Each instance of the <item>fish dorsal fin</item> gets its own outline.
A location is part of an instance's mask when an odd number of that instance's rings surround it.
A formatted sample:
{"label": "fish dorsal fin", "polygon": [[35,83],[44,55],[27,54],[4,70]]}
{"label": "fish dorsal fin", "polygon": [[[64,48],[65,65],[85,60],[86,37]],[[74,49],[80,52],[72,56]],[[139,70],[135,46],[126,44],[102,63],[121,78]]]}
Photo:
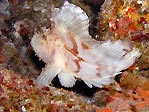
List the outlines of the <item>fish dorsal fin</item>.
{"label": "fish dorsal fin", "polygon": [[73,35],[75,35],[79,37],[82,37],[83,34],[84,37],[88,37],[90,36],[89,33],[88,29],[89,25],[89,20],[87,14],[79,7],[73,4],[71,4],[67,1],[65,1],[63,6],[59,9],[58,8],[54,8],[51,20],[54,22],[54,27],[56,27],[56,29],[62,33],[67,33],[68,31],[73,33]]}

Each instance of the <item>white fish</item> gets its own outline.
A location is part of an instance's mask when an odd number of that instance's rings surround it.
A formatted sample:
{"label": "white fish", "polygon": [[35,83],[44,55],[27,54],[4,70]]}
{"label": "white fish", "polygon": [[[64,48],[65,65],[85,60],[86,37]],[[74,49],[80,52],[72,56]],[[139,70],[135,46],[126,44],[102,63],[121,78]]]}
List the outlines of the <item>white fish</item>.
{"label": "white fish", "polygon": [[59,9],[58,8],[54,8],[51,19],[53,23],[52,29],[43,28],[43,32],[39,33],[35,33],[31,41],[31,45],[38,56],[46,63],[46,67],[43,70],[41,74],[38,78],[38,83],[42,85],[50,85],[54,77],[58,75],[59,80],[62,85],[66,87],[72,87],[75,83],[77,79],[83,80],[90,88],[94,86],[98,87],[102,87],[103,85],[107,85],[114,82],[114,76],[118,74],[123,70],[126,69],[134,63],[136,58],[138,58],[141,54],[138,49],[130,47],[127,43],[120,40],[114,42],[110,41],[100,42],[92,39],[88,32],[89,22],[88,16],[86,14],[81,8],[69,3],[66,1],[63,7]]}

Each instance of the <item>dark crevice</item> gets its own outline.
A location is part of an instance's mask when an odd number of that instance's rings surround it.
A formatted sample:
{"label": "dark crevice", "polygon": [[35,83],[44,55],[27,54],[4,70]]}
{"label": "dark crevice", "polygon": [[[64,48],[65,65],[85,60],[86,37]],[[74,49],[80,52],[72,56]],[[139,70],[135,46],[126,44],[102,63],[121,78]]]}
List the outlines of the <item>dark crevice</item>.
{"label": "dark crevice", "polygon": [[41,71],[44,66],[45,68],[45,63],[41,60],[40,60],[36,54],[35,56],[35,52],[32,50],[30,53],[30,58],[32,62],[36,65],[36,69],[40,70]]}
{"label": "dark crevice", "polygon": [[65,90],[77,92],[75,93],[80,94],[84,96],[91,97],[94,95],[94,94],[99,88],[96,87],[90,88],[82,81],[77,80],[75,85],[71,88],[67,88],[62,86],[59,81],[58,77],[56,76],[52,82],[53,86],[57,88],[64,88]]}
{"label": "dark crevice", "polygon": [[121,74],[119,74],[115,76],[115,81],[118,83],[120,83],[120,78],[122,77]]}
{"label": "dark crevice", "polygon": [[139,71],[148,71],[149,69],[149,68],[142,68],[144,69],[139,69]]}

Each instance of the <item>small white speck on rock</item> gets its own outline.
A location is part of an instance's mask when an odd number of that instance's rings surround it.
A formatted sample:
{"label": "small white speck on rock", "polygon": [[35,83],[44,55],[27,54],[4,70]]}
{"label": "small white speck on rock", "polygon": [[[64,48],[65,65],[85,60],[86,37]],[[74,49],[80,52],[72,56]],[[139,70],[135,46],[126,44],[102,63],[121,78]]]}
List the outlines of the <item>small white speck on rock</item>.
{"label": "small white speck on rock", "polygon": [[21,106],[21,111],[23,112],[27,112],[26,108],[23,106]]}

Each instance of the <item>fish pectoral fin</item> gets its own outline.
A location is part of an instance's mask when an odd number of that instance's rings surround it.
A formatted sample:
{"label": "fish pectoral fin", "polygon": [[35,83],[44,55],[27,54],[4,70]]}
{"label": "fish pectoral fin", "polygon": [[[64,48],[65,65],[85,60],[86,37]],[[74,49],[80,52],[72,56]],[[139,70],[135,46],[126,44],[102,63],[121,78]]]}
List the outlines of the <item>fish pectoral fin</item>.
{"label": "fish pectoral fin", "polygon": [[99,78],[95,79],[87,79],[83,80],[91,89],[93,86],[101,88],[104,86],[102,85],[107,85],[114,82],[114,80],[110,78]]}
{"label": "fish pectoral fin", "polygon": [[75,85],[76,80],[74,76],[75,75],[64,73],[66,72],[62,72],[58,74],[58,77],[60,82],[62,86],[67,87],[71,87]]}
{"label": "fish pectoral fin", "polygon": [[47,65],[42,71],[40,75],[37,79],[37,84],[44,86],[50,86],[48,85],[52,83],[51,82],[56,75],[60,73],[61,70],[54,67],[56,66],[52,65]]}

